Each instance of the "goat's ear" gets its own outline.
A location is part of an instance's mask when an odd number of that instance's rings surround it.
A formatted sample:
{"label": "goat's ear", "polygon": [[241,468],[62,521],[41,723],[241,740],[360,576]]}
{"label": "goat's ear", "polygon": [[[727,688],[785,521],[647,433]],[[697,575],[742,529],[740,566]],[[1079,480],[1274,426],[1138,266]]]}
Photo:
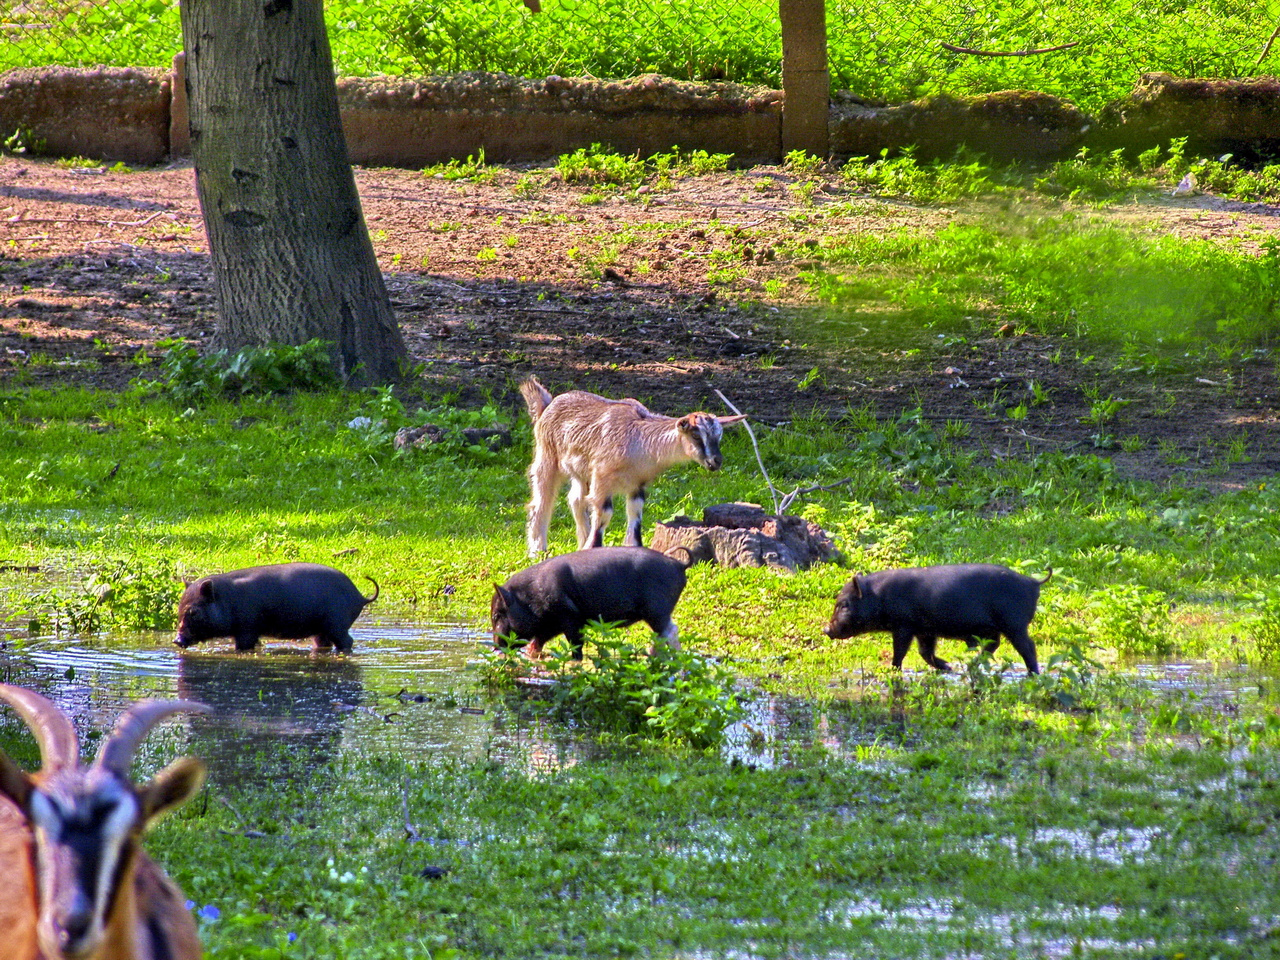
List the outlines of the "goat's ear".
{"label": "goat's ear", "polygon": [[155,775],[152,780],[138,790],[138,798],[144,824],[148,825],[167,812],[183,804],[199,791],[206,779],[206,767],[198,758],[188,756],[177,759]]}
{"label": "goat's ear", "polygon": [[679,418],[677,422],[677,429],[683,433],[692,433],[696,432],[696,422],[693,414],[689,414]]}
{"label": "goat's ear", "polygon": [[735,416],[718,416],[717,419],[721,426],[731,426],[747,419],[749,415],[737,415]]}
{"label": "goat's ear", "polygon": [[34,786],[30,776],[2,751],[0,751],[0,794],[9,798],[23,811],[27,810],[29,799]]}

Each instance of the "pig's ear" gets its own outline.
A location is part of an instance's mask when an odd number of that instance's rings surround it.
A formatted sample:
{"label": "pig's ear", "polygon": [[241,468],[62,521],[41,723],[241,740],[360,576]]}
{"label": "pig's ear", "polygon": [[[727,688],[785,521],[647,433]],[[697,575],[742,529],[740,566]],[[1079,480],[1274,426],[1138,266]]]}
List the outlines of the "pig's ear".
{"label": "pig's ear", "polygon": [[851,596],[855,598],[861,598],[863,595],[856,576],[851,579],[849,584]]}
{"label": "pig's ear", "polygon": [[214,585],[212,580],[205,579],[200,585],[200,595],[207,600],[214,600]]}
{"label": "pig's ear", "polygon": [[498,598],[504,608],[509,608],[513,602],[513,598],[511,592],[501,585],[495,584],[495,593],[497,600]]}

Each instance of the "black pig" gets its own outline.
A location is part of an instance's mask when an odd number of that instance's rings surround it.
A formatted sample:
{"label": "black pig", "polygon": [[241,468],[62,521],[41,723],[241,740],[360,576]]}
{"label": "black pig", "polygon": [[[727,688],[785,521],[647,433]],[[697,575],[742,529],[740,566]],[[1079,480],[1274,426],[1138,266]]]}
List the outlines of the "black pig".
{"label": "black pig", "polygon": [[319,564],[289,563],[254,567],[204,577],[188,584],[179,602],[177,645],[184,648],[211,638],[232,636],[237,651],[252,651],[261,635],[287,639],[313,638],[317,649],[335,646],[343,653],[350,653],[353,643],[349,628],[367,604],[375,601],[380,591],[374,580],[375,595],[365,598],[349,577],[339,570]]}
{"label": "black pig", "polygon": [[686,584],[685,564],[658,552],[642,547],[622,546],[596,548],[556,556],[514,574],[504,585],[496,585],[491,607],[491,619],[495,646],[502,646],[508,636],[527,641],[526,655],[537,660],[545,643],[563,633],[572,646],[574,659],[582,659],[582,629],[590,621],[618,622],[626,626],[642,620],[674,649],[679,649],[678,630],[670,617]]}
{"label": "black pig", "polygon": [[961,639],[973,647],[979,639],[986,640],[985,651],[994,652],[1003,633],[1023,659],[1030,674],[1039,672],[1035,647],[1028,634],[1028,625],[1035,613],[1041,586],[1053,572],[1040,581],[1002,566],[985,564],[962,564],[891,570],[853,577],[838,594],[832,618],[823,633],[836,640],[874,631],[893,632],[893,667],[900,668],[914,636],[924,661],[939,670],[950,670],[949,664],[934,654],[938,637]]}

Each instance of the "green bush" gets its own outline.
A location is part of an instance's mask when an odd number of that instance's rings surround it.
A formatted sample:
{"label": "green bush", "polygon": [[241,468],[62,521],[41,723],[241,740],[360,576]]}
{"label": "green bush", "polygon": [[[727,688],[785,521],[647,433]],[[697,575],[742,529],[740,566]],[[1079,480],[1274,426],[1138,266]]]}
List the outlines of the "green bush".
{"label": "green bush", "polygon": [[109,627],[166,630],[176,626],[176,609],[181,583],[172,560],[165,557],[142,557],[133,555],[91,561],[88,576],[73,584],[55,586],[28,599],[32,630],[39,633],[46,625],[55,633],[68,633],[78,636],[95,633]]}
{"label": "green bush", "polygon": [[[736,679],[729,669],[686,649],[676,651],[656,637],[651,654],[624,639],[610,625],[593,623],[585,661],[575,661],[567,644],[550,648],[540,677],[554,681],[545,700],[535,702],[535,709],[543,709],[558,719],[602,733],[628,738],[635,737],[705,749],[718,746],[727,727],[743,715],[744,709],[735,690]],[[531,676],[537,668],[522,656],[506,652],[484,651],[480,670],[488,688],[510,692],[518,689],[518,680]]]}
{"label": "green bush", "polygon": [[163,391],[180,404],[190,404],[228,395],[259,395],[301,390],[324,390],[336,387],[338,383],[330,354],[332,342],[316,339],[297,346],[283,344],[244,348],[233,354],[221,349],[202,356],[195,347],[185,341],[170,339],[159,342],[166,352],[161,364]]}

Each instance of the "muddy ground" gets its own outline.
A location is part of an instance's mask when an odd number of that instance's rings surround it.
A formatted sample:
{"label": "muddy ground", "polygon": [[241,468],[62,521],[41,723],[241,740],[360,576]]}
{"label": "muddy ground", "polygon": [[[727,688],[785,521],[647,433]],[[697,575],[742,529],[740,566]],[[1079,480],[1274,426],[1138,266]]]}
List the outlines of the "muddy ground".
{"label": "muddy ground", "polygon": [[[1100,356],[1085,362],[1073,345],[1004,328],[999,317],[986,318],[964,342],[886,329],[822,352],[806,342],[822,314],[797,277],[810,264],[803,252],[833,234],[946,223],[972,211],[928,208],[855,196],[834,173],[802,179],[774,166],[591,195],[591,187],[562,182],[546,169],[499,168],[487,183],[461,182],[404,170],[357,170],[364,211],[410,352],[423,371],[419,390],[454,392],[463,403],[492,391],[516,408],[515,381],[532,372],[555,390],[571,385],[607,394],[638,396],[665,413],[700,407],[724,411],[714,387],[760,422],[778,422],[814,408],[833,413],[866,405],[891,418],[918,406],[929,420],[969,423],[968,445],[996,457],[1051,450],[1096,451],[1088,390],[1132,401],[1105,431],[1136,449],[1101,450],[1123,473],[1158,480],[1188,480],[1223,489],[1263,481],[1280,467],[1280,399],[1274,359],[1265,353],[1250,362],[1192,363],[1154,378]],[[139,352],[159,358],[165,337],[208,341],[217,321],[204,235],[190,164],[136,171],[75,168],[19,157],[0,157],[0,387],[73,382],[115,390],[155,370],[135,362]],[[1180,235],[1251,241],[1280,229],[1280,209],[1201,196],[1175,200],[1158,197],[1110,208],[1104,214]],[[1015,421],[1002,412],[1027,397],[1027,382],[1037,381],[1052,398]]]}

